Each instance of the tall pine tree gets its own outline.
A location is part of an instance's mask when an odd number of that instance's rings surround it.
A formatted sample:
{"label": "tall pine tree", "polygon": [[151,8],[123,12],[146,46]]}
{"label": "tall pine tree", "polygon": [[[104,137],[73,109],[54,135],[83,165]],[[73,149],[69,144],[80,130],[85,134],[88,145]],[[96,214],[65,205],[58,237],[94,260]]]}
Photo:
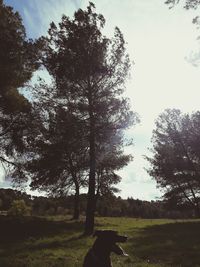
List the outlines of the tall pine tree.
{"label": "tall pine tree", "polygon": [[[126,129],[137,121],[135,114],[130,109],[129,99],[123,97],[124,89],[124,84],[128,75],[130,67],[130,63],[128,55],[126,51],[124,38],[120,30],[116,28],[114,33],[114,37],[110,39],[101,34],[105,24],[105,18],[100,14],[96,14],[94,4],[90,3],[86,10],[79,9],[74,15],[73,19],[63,16],[61,22],[57,26],[52,22],[49,31],[49,35],[46,39],[47,42],[44,60],[44,64],[50,74],[54,78],[58,92],[58,96],[63,102],[70,113],[77,117],[85,129],[85,140],[87,141],[89,150],[89,169],[88,192],[88,198],[86,214],[85,233],[88,234],[93,233],[94,225],[96,177],[96,168],[98,144],[104,140],[106,136],[115,138],[122,129]],[[120,138],[120,144],[114,144],[123,146],[123,138]]]}

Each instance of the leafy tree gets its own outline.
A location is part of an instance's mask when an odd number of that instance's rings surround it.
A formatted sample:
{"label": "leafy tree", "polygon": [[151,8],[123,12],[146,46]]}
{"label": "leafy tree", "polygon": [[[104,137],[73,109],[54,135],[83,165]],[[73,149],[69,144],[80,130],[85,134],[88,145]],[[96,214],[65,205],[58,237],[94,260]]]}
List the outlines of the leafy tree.
{"label": "leafy tree", "polygon": [[157,180],[158,186],[164,189],[165,193],[164,197],[169,200],[176,199],[177,204],[181,204],[187,201],[195,210],[197,215],[200,215],[199,199],[200,189],[200,154],[199,150],[200,140],[200,113],[196,112],[191,115],[187,114],[183,114],[178,110],[175,109],[171,110],[167,110],[160,115],[156,122],[156,128],[153,132],[153,136],[152,140],[153,144],[153,158],[147,157],[147,158],[151,165],[148,173]]}
{"label": "leafy tree", "polygon": [[[52,95],[49,100],[49,90],[45,87],[42,94],[40,89],[46,85],[41,83],[36,89],[34,100],[36,100],[38,113],[37,120],[40,116],[40,123],[39,127],[44,129],[40,133],[40,138],[34,138],[32,145],[32,156],[28,163],[25,164],[25,169],[32,181],[30,186],[34,189],[44,190],[56,196],[63,195],[74,189],[75,193],[74,198],[74,212],[73,219],[79,219],[80,193],[80,189],[87,185],[88,170],[89,166],[88,159],[88,146],[84,136],[84,130],[75,116],[69,113],[57,99],[55,94],[53,98],[54,102],[52,104]],[[123,136],[120,131],[117,138],[115,135],[115,141],[111,136],[104,141],[104,147],[102,141],[99,143],[97,151],[97,165],[96,174],[97,178],[96,185],[96,202],[100,194],[101,196],[109,192],[114,193],[119,191],[112,185],[119,183],[122,178],[114,172],[127,165],[132,158],[130,155],[123,155],[123,149],[115,146],[121,142]],[[51,92],[57,90],[52,88]]]}
{"label": "leafy tree", "polygon": [[17,89],[24,86],[26,82],[30,80],[34,71],[38,69],[39,65],[39,49],[42,43],[40,41],[34,42],[31,40],[27,40],[26,36],[25,29],[22,23],[22,20],[18,12],[14,12],[12,8],[4,5],[2,0],[0,2],[0,25],[1,29],[0,36],[0,48],[1,46],[0,55],[0,103],[1,111],[8,113],[12,112],[13,113],[17,111],[27,110],[29,107],[27,99],[20,94]]}
{"label": "leafy tree", "polygon": [[42,41],[33,42],[32,40],[27,40],[24,26],[23,26],[21,17],[18,13],[13,11],[11,7],[4,5],[2,0],[0,2],[0,83],[0,161],[6,168],[11,164],[13,168],[18,168],[19,165],[15,163],[17,156],[17,152],[21,151],[23,143],[24,133],[29,123],[28,120],[30,113],[31,107],[29,102],[24,95],[19,92],[19,89],[23,87],[31,78],[33,73],[40,66],[39,57],[42,46]]}
{"label": "leafy tree", "polygon": [[[39,122],[38,126],[39,130],[36,133],[37,138],[35,138],[29,148],[32,152],[32,155],[28,162],[24,165],[25,170],[31,178],[32,181],[30,186],[34,189],[44,190],[54,195],[65,195],[70,190],[75,190],[74,205],[74,219],[79,219],[79,201],[80,189],[86,185],[86,177],[88,168],[87,151],[88,147],[87,147],[83,138],[84,135],[83,130],[76,117],[60,105],[55,99],[54,103],[48,99],[50,93],[45,91],[43,96],[40,91],[38,94],[38,102],[35,108]],[[41,89],[41,83],[38,89]],[[40,136],[38,137],[38,132]]]}
{"label": "leafy tree", "polygon": [[[49,31],[49,35],[46,39],[47,43],[46,48],[46,53],[44,59],[44,64],[49,72],[55,80],[58,91],[58,95],[66,105],[68,111],[76,116],[85,129],[85,139],[88,143],[89,153],[89,170],[88,193],[88,201],[86,215],[85,233],[89,234],[93,232],[94,224],[95,202],[96,172],[97,153],[98,145],[101,139],[112,135],[114,139],[119,131],[128,127],[137,121],[134,113],[130,111],[130,107],[128,99],[123,97],[124,85],[130,66],[129,58],[126,52],[124,39],[120,30],[116,27],[113,39],[109,39],[102,35],[102,30],[105,24],[105,20],[103,16],[96,13],[94,4],[90,3],[86,10],[79,9],[74,15],[74,20],[63,15],[61,23],[57,26],[52,22]],[[123,139],[121,139],[119,146],[123,146]]]}

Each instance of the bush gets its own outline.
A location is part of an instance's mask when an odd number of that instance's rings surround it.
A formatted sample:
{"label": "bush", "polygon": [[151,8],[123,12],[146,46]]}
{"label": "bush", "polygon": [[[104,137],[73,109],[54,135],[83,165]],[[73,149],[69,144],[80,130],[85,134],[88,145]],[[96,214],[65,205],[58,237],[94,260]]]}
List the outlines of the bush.
{"label": "bush", "polygon": [[24,200],[14,200],[11,205],[11,207],[8,211],[8,215],[17,216],[27,216],[31,214],[31,207],[27,206]]}

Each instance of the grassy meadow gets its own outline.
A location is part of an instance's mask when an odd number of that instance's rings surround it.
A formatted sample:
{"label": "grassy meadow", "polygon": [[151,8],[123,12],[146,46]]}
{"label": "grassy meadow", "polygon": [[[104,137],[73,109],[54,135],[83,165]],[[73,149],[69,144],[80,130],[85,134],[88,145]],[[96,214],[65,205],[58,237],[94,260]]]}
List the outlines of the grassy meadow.
{"label": "grassy meadow", "polygon": [[[94,237],[86,237],[82,236],[83,228],[83,219],[78,222],[72,221],[67,217],[50,217],[46,218],[28,217],[15,219],[4,216],[0,216],[0,267],[81,267],[84,256],[94,241]],[[181,221],[158,219],[160,220],[152,220],[125,218],[96,218],[96,229],[112,229],[117,230],[122,234],[129,236],[128,242],[122,245],[123,249],[129,254],[129,257],[123,257],[112,255],[113,267],[154,267],[175,266],[184,267],[189,266],[193,267],[200,266],[200,220],[189,220]]]}

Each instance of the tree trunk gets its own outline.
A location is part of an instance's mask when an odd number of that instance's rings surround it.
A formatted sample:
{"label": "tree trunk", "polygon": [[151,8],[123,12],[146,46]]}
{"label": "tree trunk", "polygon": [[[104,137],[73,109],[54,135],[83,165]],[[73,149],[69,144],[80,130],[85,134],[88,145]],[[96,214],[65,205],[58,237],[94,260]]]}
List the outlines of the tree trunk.
{"label": "tree trunk", "polygon": [[74,211],[73,218],[71,219],[77,220],[79,219],[80,211],[80,187],[77,176],[75,169],[73,165],[73,162],[70,154],[69,156],[70,170],[72,177],[75,187],[74,204]]}
{"label": "tree trunk", "polygon": [[79,186],[76,185],[76,190],[74,198],[74,211],[73,218],[74,220],[78,220],[80,215],[80,197]]}
{"label": "tree trunk", "polygon": [[95,187],[95,146],[94,137],[95,136],[91,135],[90,142],[90,165],[89,184],[88,192],[87,205],[86,213],[85,230],[85,234],[88,235],[92,234],[94,230],[94,217],[96,206]]}
{"label": "tree trunk", "polygon": [[200,218],[200,208],[198,203],[195,203],[194,210],[195,214],[195,218]]}
{"label": "tree trunk", "polygon": [[89,183],[88,190],[87,205],[86,214],[85,229],[84,234],[89,235],[93,233],[94,229],[94,218],[96,206],[95,195],[95,178],[96,168],[95,149],[95,126],[93,110],[93,105],[91,93],[91,89],[88,101],[89,99],[89,106],[90,126],[89,142],[90,152],[89,151],[90,158],[90,164]]}

